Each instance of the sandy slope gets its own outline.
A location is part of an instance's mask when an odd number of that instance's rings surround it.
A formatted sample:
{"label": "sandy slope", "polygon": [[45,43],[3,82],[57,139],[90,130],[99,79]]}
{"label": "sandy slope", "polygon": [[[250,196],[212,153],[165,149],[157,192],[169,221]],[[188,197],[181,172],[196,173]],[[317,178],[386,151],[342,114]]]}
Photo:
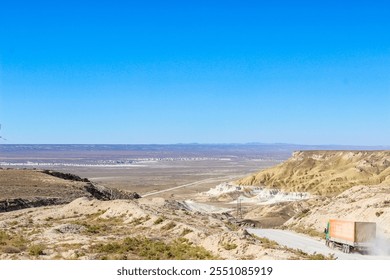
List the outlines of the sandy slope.
{"label": "sandy slope", "polygon": [[295,152],[291,158],[277,166],[257,173],[237,181],[241,185],[262,185],[287,191],[300,191],[323,195],[333,195],[338,194],[351,187],[358,185],[367,185],[390,184],[390,151],[303,151],[299,152]]}

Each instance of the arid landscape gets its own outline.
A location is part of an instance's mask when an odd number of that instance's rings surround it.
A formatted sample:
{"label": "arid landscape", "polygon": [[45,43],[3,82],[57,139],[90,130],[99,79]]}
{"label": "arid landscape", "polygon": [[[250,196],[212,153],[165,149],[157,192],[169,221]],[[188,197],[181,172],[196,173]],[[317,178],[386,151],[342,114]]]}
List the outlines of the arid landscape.
{"label": "arid landscape", "polygon": [[[10,146],[2,145],[0,179],[0,259],[337,259],[388,259],[390,254],[390,152],[382,150],[311,150],[312,147],[250,145],[170,147],[92,147]],[[336,250],[325,249],[323,229],[330,218],[375,222],[377,226],[378,246],[369,255],[346,254]],[[280,232],[289,233],[318,242],[318,250],[308,250],[280,240],[276,241],[266,231],[273,229],[275,237]],[[293,152],[297,148],[303,148],[298,152]]]}

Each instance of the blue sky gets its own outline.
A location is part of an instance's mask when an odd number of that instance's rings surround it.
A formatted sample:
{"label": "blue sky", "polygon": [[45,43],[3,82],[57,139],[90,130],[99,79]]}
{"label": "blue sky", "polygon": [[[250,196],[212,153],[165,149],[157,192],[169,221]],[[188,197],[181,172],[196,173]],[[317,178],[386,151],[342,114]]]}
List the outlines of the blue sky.
{"label": "blue sky", "polygon": [[82,1],[64,1],[60,4],[49,1],[9,1],[2,4],[0,11],[0,121],[2,125],[1,135],[11,143],[182,143],[190,142],[211,143],[278,142],[304,144],[390,145],[390,4],[385,1],[299,1]]}

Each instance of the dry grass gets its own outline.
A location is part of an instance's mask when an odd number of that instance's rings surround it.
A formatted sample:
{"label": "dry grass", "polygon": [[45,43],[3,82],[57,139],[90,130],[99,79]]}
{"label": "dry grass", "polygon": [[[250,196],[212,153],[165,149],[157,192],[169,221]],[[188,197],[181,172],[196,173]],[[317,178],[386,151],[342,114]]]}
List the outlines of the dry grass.
{"label": "dry grass", "polygon": [[157,225],[163,222],[165,219],[164,217],[159,217],[154,221],[154,225]]}
{"label": "dry grass", "polygon": [[44,255],[45,246],[42,244],[35,244],[30,246],[28,251],[30,256],[37,256]]}
{"label": "dry grass", "polygon": [[251,234],[252,237],[260,241],[263,248],[268,249],[281,249],[287,252],[293,253],[294,257],[289,258],[292,260],[333,260],[335,259],[333,255],[326,256],[322,254],[316,254],[318,253],[310,254],[309,254],[299,249],[293,249],[286,246],[282,246],[280,245],[276,242],[267,238],[261,237],[259,237],[253,234]]}
{"label": "dry grass", "polygon": [[91,219],[89,218],[81,220],[75,221],[74,223],[85,227],[86,229],[86,233],[91,235],[100,234],[105,234],[114,233],[121,227],[123,223],[123,219],[119,217],[112,217],[114,218],[106,219],[99,218]]}
{"label": "dry grass", "polygon": [[176,225],[176,223],[175,223],[172,221],[162,227],[161,229],[167,231],[174,228]]}
{"label": "dry grass", "polygon": [[276,249],[280,248],[280,245],[276,242],[267,238],[263,237],[260,237],[256,235],[252,234],[251,235],[252,237],[257,240],[260,241],[261,244],[264,249]]}
{"label": "dry grass", "polygon": [[192,232],[193,232],[193,230],[186,228],[184,229],[183,230],[181,234],[180,234],[182,237]]}
{"label": "dry grass", "polygon": [[311,227],[305,227],[301,226],[291,225],[291,226],[287,228],[298,233],[300,233],[308,235],[312,237],[318,237],[322,239],[326,238],[324,232],[321,232]]}
{"label": "dry grass", "polygon": [[11,232],[8,233],[4,231],[0,231],[0,250],[4,253],[10,253],[10,254],[14,253],[18,253],[27,249],[29,242],[28,240],[27,240],[21,235]]}
{"label": "dry grass", "polygon": [[286,247],[285,246],[286,251],[290,252],[295,254],[295,257],[290,258],[290,260],[335,260],[334,255],[332,254],[328,256],[326,256],[322,254],[315,253],[313,254],[309,254],[301,250],[297,249],[293,249]]}
{"label": "dry grass", "polygon": [[222,243],[221,246],[226,250],[232,250],[237,248],[238,247],[237,244],[231,243]]}
{"label": "dry grass", "polygon": [[186,238],[179,238],[167,244],[158,240],[154,240],[139,236],[134,238],[129,237],[121,241],[95,245],[91,247],[92,251],[98,253],[100,259],[132,259],[136,258],[150,260],[192,260],[213,259],[217,259],[219,258],[213,255],[202,247],[192,245]]}

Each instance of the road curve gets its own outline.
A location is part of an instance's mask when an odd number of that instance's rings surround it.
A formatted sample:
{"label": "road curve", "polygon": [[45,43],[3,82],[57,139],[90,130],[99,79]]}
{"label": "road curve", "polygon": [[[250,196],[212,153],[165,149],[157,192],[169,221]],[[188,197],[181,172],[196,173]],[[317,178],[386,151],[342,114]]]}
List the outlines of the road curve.
{"label": "road curve", "polygon": [[378,255],[363,255],[356,253],[347,254],[335,249],[334,250],[329,248],[325,245],[324,241],[317,240],[302,234],[297,233],[285,230],[269,229],[260,229],[248,228],[247,231],[256,235],[260,237],[264,237],[277,242],[279,244],[291,248],[295,249],[299,249],[309,254],[317,253],[322,254],[326,256],[333,254],[335,258],[342,260],[381,260],[390,259],[390,256]]}

